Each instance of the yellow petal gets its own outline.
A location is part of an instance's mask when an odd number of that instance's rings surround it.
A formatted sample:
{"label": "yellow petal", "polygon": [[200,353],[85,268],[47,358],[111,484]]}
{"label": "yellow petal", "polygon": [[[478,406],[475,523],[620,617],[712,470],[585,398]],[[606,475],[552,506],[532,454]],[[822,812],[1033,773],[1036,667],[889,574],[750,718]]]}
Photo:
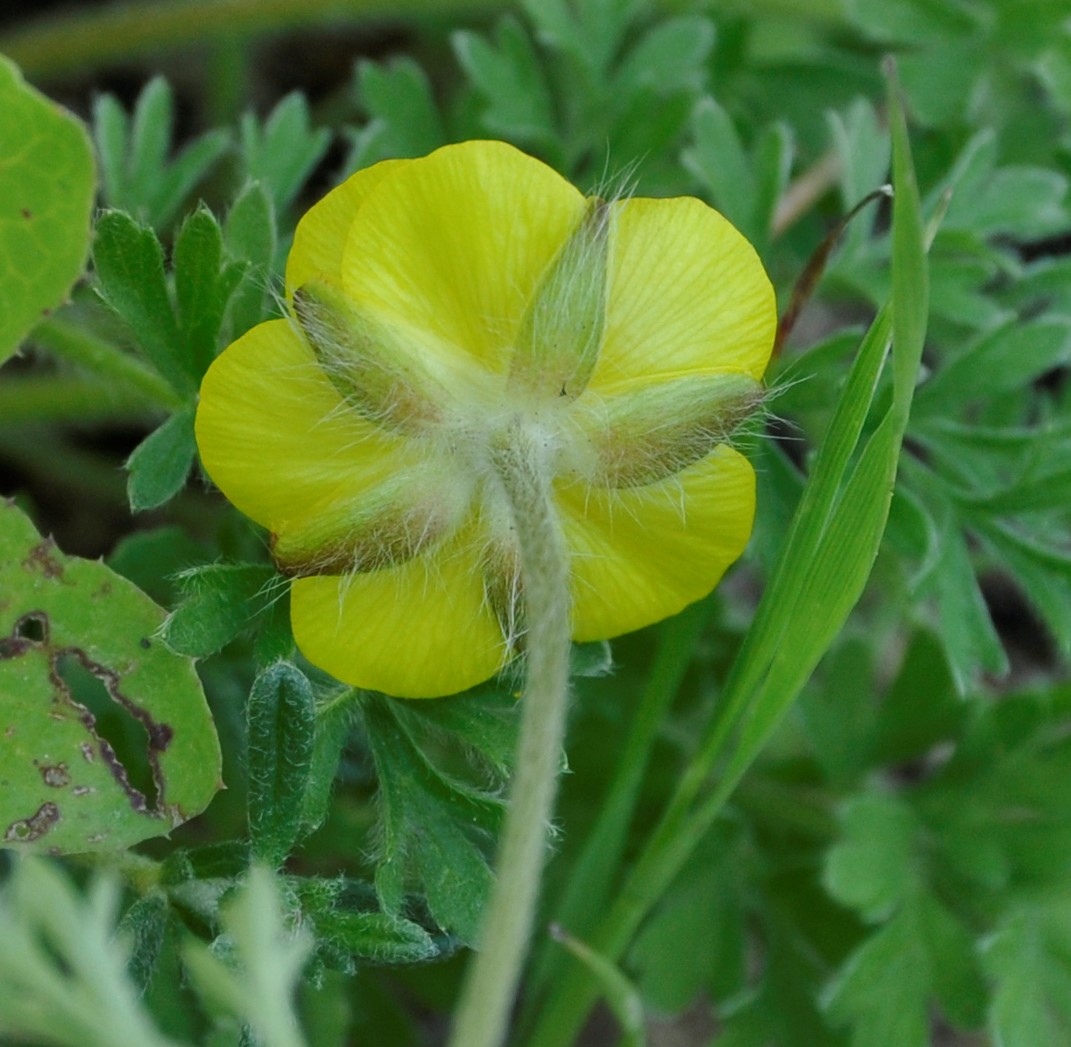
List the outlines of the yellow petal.
{"label": "yellow petal", "polygon": [[601,355],[589,388],[607,393],[622,385],[694,370],[733,370],[760,379],[768,362],[776,327],[776,307],[772,287],[752,246],[724,217],[693,197],[668,199],[635,199],[616,202],[607,322]]}
{"label": "yellow petal", "polygon": [[476,545],[461,535],[424,556],[387,569],[347,576],[298,578],[293,584],[291,614],[295,640],[306,658],[344,683],[401,697],[418,698],[445,696],[468,688],[490,677],[503,663],[507,654],[502,633],[484,597]]}
{"label": "yellow petal", "polygon": [[449,146],[390,171],[369,193],[351,227],[343,258],[343,286],[361,305],[422,329],[468,352],[494,372],[504,373],[524,312],[544,272],[584,214],[584,196],[549,167],[503,143],[478,141]]}
{"label": "yellow petal", "polygon": [[298,223],[287,262],[285,282],[288,296],[304,283],[314,278],[338,278],[341,272],[342,254],[354,218],[370,191],[388,174],[410,162],[405,160],[387,160],[357,172],[327,194],[307,212]]}
{"label": "yellow petal", "polygon": [[572,556],[573,636],[578,642],[612,637],[669,617],[710,592],[747,544],[754,516],[754,473],[746,458],[724,444],[703,459],[674,476],[650,485],[619,490],[586,489],[576,485],[558,491],[566,540]]}
{"label": "yellow petal", "polygon": [[406,469],[419,467],[419,459],[407,443],[380,430],[344,404],[290,320],[275,320],[258,325],[225,350],[214,362],[203,379],[195,429],[203,464],[212,480],[241,511],[275,533],[296,527],[325,505],[353,499],[361,490],[375,487]]}

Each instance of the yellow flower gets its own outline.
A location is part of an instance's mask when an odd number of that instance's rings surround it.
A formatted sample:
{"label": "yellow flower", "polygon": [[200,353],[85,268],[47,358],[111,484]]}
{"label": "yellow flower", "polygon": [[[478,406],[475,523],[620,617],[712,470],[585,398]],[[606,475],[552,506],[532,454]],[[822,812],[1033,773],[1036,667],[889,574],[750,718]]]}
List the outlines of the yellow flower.
{"label": "yellow flower", "polygon": [[237,507],[271,532],[273,556],[292,578],[292,621],[297,644],[309,660],[349,684],[412,698],[454,693],[488,678],[524,645],[517,549],[495,463],[518,425],[543,448],[570,560],[572,636],[579,641],[613,637],[669,616],[709,592],[748,542],[754,511],[754,472],[726,440],[755,403],[776,327],[772,288],[751,246],[723,217],[696,199],[588,199],[546,165],[502,143],[480,141],[444,147],[422,159],[384,162],[351,177],[307,212],[297,229],[285,276],[291,316],[257,325],[220,355],[204,378],[196,425],[198,445],[208,474]]}

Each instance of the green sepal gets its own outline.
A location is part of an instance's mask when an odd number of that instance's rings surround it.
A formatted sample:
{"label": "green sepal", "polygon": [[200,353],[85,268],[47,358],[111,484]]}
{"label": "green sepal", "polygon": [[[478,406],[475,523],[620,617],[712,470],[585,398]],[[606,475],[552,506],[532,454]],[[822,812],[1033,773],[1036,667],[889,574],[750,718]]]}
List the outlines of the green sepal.
{"label": "green sepal", "polygon": [[303,673],[290,663],[279,662],[260,672],[256,679],[247,700],[248,752],[248,820],[253,856],[276,868],[286,858],[299,836],[315,736],[315,703],[311,685]]}
{"label": "green sepal", "polygon": [[547,400],[573,401],[584,391],[598,360],[605,324],[610,241],[610,209],[604,200],[591,199],[581,221],[548,269],[521,323],[509,373],[509,384]]}
{"label": "green sepal", "polygon": [[443,419],[443,389],[453,385],[432,373],[433,362],[404,331],[390,326],[357,307],[340,289],[322,280],[312,280],[296,290],[293,297],[294,312],[321,369],[343,399],[367,419],[400,432],[413,432]]}
{"label": "green sepal", "polygon": [[707,455],[716,445],[727,442],[743,421],[762,403],[761,384],[745,374],[690,375],[645,385],[626,393],[605,397],[598,405],[599,413],[587,427],[595,455],[591,479],[597,485],[618,488],[648,485],[673,475]]}

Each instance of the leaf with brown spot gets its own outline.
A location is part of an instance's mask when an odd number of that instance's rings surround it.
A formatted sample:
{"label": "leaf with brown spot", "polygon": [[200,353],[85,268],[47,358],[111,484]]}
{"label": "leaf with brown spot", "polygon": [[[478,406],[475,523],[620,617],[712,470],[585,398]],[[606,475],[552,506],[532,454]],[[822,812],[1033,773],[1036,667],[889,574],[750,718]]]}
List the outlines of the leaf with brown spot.
{"label": "leaf with brown spot", "polygon": [[0,502],[0,846],[60,853],[121,849],[170,830],[203,810],[220,786],[220,751],[215,729],[192,661],[151,638],[161,627],[166,613],[136,587],[100,563],[64,556],[50,539],[42,540],[31,522],[13,504]]}

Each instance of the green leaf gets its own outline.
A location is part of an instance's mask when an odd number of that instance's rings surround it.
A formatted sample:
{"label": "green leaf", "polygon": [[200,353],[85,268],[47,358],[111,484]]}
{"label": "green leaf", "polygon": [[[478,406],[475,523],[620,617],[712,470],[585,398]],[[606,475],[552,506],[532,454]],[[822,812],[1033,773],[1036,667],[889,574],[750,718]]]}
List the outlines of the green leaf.
{"label": "green leaf", "polygon": [[1071,654],[1071,556],[1054,542],[1048,543],[1018,533],[1006,524],[991,520],[978,528],[986,544],[1009,568],[1033,605],[1041,615],[1063,653]]}
{"label": "green leaf", "polygon": [[309,765],[307,786],[304,798],[301,819],[304,833],[310,833],[321,826],[328,816],[331,793],[343,751],[356,718],[356,703],[353,690],[346,689],[319,705],[316,710],[313,749]]}
{"label": "green leaf", "polygon": [[629,967],[636,972],[636,980],[645,1001],[658,1013],[680,1014],[704,993],[718,1001],[732,998],[747,985],[746,959],[747,943],[746,916],[742,885],[748,881],[743,835],[736,826],[726,822],[716,825],[642,928],[629,954]]}
{"label": "green leaf", "polygon": [[894,765],[923,757],[939,744],[955,738],[966,714],[966,705],[961,701],[942,645],[933,632],[919,629],[910,639],[898,672],[879,704],[871,736],[871,753],[874,766]]}
{"label": "green leaf", "polygon": [[252,113],[244,114],[240,127],[241,156],[246,179],[260,183],[269,194],[277,213],[282,213],[289,207],[330,145],[331,133],[327,128],[311,129],[307,99],[302,93],[295,91],[280,100],[262,125]]}
{"label": "green leaf", "polygon": [[687,90],[699,90],[706,77],[705,63],[714,42],[714,27],[709,18],[696,15],[682,15],[661,20],[643,34],[622,58],[613,80],[613,89],[623,98],[645,91],[656,91],[660,96]]}
{"label": "green leaf", "polygon": [[165,606],[173,606],[180,594],[174,577],[193,563],[203,562],[208,557],[207,548],[191,538],[183,527],[168,526],[150,530],[138,531],[121,538],[106,559],[107,565],[145,592],[156,602]]}
{"label": "green leaf", "polygon": [[926,587],[933,591],[936,598],[935,628],[942,640],[957,687],[963,693],[980,669],[1000,676],[1008,671],[1008,660],[994,626],[979,586],[965,538],[951,509],[934,489],[929,495],[937,510],[935,517],[939,531],[941,556],[935,563]]}
{"label": "green leaf", "polygon": [[844,838],[828,852],[823,882],[830,894],[843,904],[857,910],[868,923],[883,920],[902,904],[916,886],[918,874],[914,852],[919,829],[911,809],[892,796],[872,793],[858,796],[846,805],[841,814]]}
{"label": "green leaf", "polygon": [[114,98],[104,95],[94,105],[94,133],[101,159],[105,200],[112,207],[131,213],[154,229],[163,229],[172,221],[193,189],[228,148],[230,137],[226,131],[215,130],[193,139],[173,161],[168,160],[174,121],[174,106],[171,88],[162,77],[156,77],[146,85],[138,99],[131,122]]}
{"label": "green leaf", "polygon": [[225,326],[227,338],[234,340],[270,315],[273,264],[277,243],[275,210],[270,197],[258,182],[248,184],[237,197],[226,216],[223,231],[225,249],[228,258],[244,264],[243,274],[229,301]]}
{"label": "green leaf", "polygon": [[746,234],[752,232],[756,209],[756,185],[752,176],[751,163],[729,113],[712,98],[706,97],[699,101],[693,112],[691,126],[693,145],[682,153],[682,163],[701,184],[709,188],[713,204]]}
{"label": "green leaf", "polygon": [[873,696],[876,690],[874,658],[870,643],[861,639],[847,639],[836,646],[827,657],[821,674],[806,687],[799,699],[799,711],[817,759],[831,785],[842,787],[858,781],[870,764],[870,749],[864,742],[870,732],[875,715]]}
{"label": "green leaf", "polygon": [[223,235],[213,214],[202,206],[184,219],[177,235],[172,260],[179,325],[182,338],[184,355],[198,380],[216,356],[224,312],[231,296],[244,274],[244,266],[240,263],[223,264]]}
{"label": "green leaf", "polygon": [[641,0],[589,0],[583,3],[570,3],[566,0],[522,0],[525,12],[537,28],[541,41],[571,57],[598,76],[609,66],[634,18],[641,7]]}
{"label": "green leaf", "polygon": [[186,598],[168,618],[162,632],[163,640],[175,651],[196,657],[205,657],[218,651],[268,611],[272,605],[285,596],[288,586],[272,566],[260,564],[238,564],[218,563],[185,571],[177,578]]}
{"label": "green leaf", "polygon": [[0,999],[0,1036],[7,1042],[49,1043],[63,1047],[113,1047],[118,1044],[137,1044],[141,1047],[179,1047],[175,1042],[159,1033],[126,970],[129,955],[114,931],[120,893],[116,882],[94,879],[84,893],[76,888],[54,863],[29,858],[16,864],[0,893]]}
{"label": "green leaf", "polygon": [[946,417],[973,401],[1021,389],[1042,374],[1071,361],[1071,321],[1064,319],[1041,319],[1029,324],[1017,319],[994,331],[987,333],[953,360],[938,369],[918,391],[919,415],[938,415]]}
{"label": "green leaf", "polygon": [[441,771],[415,743],[398,710],[407,703],[365,694],[361,706],[368,742],[374,759],[379,785],[381,839],[375,881],[383,909],[394,916],[400,913],[407,885],[412,880],[422,885],[430,913],[438,924],[470,944],[476,940],[484,905],[493,880],[482,845],[501,818],[501,799]]}
{"label": "green leaf", "polygon": [[49,311],[61,304],[84,269],[90,240],[90,220],[95,188],[94,162],[88,137],[80,122],[23,82],[16,66],[0,55],[0,141],[6,142],[0,162],[0,343],[0,362],[10,356],[25,336]]}
{"label": "green leaf", "polygon": [[1065,894],[1034,903],[1024,902],[1012,908],[1002,921],[997,933],[987,943],[985,965],[996,986],[989,1017],[989,1028],[1001,1047],[1064,1047],[1071,1023],[1071,901]]}
{"label": "green leaf", "polygon": [[102,298],[128,326],[140,348],[160,373],[181,396],[188,397],[195,391],[197,375],[190,359],[185,356],[165,277],[163,250],[153,230],[140,225],[126,213],[110,210],[97,220],[93,256]]}
{"label": "green leaf", "polygon": [[372,120],[358,135],[356,165],[364,166],[385,158],[405,158],[425,155],[446,142],[446,130],[428,78],[421,66],[411,59],[403,56],[385,65],[363,61],[358,63],[356,72],[358,98]]}
{"label": "green leaf", "polygon": [[[494,773],[505,779],[511,769],[519,722],[518,692],[510,692],[497,680],[467,693],[451,697],[448,701],[398,703],[392,710],[404,723],[414,736],[427,738],[432,733],[462,741],[466,751],[478,755]],[[581,646],[582,650],[602,647],[598,643]],[[573,675],[600,675],[577,673]]]}
{"label": "green leaf", "polygon": [[298,839],[312,758],[315,726],[315,703],[309,681],[296,667],[286,662],[279,662],[260,672],[255,681],[247,700],[247,760],[249,777],[248,818],[253,855],[271,868],[281,865]]}
{"label": "green leaf", "polygon": [[[5,600],[0,618],[0,759],[4,781],[0,794],[0,833],[6,845],[53,852],[117,850],[152,836],[162,835],[204,809],[220,785],[220,751],[208,708],[191,661],[173,654],[153,639],[163,621],[163,612],[132,585],[101,564],[63,556],[49,539],[41,539],[28,519],[10,504],[0,508],[0,588]],[[105,716],[116,716],[132,741],[129,747],[99,734]],[[90,686],[101,694],[95,713],[74,698],[71,687],[80,679],[80,693]]]}
{"label": "green leaf", "polygon": [[167,931],[169,908],[167,898],[162,892],[154,891],[139,898],[128,908],[119,925],[119,935],[131,943],[131,954],[128,966],[129,976],[142,994],[147,990],[155,974]]}
{"label": "green leaf", "polygon": [[975,1026],[982,1016],[986,991],[976,960],[973,940],[964,927],[933,898],[922,893],[909,899],[895,916],[851,954],[825,994],[825,1009],[834,1023],[850,1025],[852,1047],[928,1047],[931,1043],[930,999],[936,997],[948,1017],[959,1025]]}
{"label": "green leaf", "polygon": [[452,41],[459,62],[481,94],[486,107],[482,121],[491,132],[540,146],[555,141],[557,136],[551,95],[541,63],[523,27],[512,17],[506,16],[498,23],[493,43],[475,32],[463,31],[454,34]]}
{"label": "green leaf", "polygon": [[431,935],[420,925],[408,919],[375,911],[362,911],[358,891],[366,886],[341,879],[325,880],[303,876],[289,881],[300,901],[303,916],[314,928],[318,952],[332,965],[352,974],[360,963],[389,964],[419,963],[438,956],[439,949]]}
{"label": "green leaf", "polygon": [[138,512],[159,507],[175,496],[184,486],[196,453],[193,428],[194,408],[190,405],[179,410],[142,442],[124,464],[129,474],[127,488],[128,499],[132,510]]}
{"label": "green leaf", "polygon": [[183,951],[184,964],[199,995],[211,1005],[251,1027],[262,1047],[304,1047],[305,1041],[294,1014],[292,998],[312,943],[306,930],[286,927],[276,878],[262,866],[253,865],[246,882],[223,909],[221,920],[224,932],[214,949],[188,938]]}

